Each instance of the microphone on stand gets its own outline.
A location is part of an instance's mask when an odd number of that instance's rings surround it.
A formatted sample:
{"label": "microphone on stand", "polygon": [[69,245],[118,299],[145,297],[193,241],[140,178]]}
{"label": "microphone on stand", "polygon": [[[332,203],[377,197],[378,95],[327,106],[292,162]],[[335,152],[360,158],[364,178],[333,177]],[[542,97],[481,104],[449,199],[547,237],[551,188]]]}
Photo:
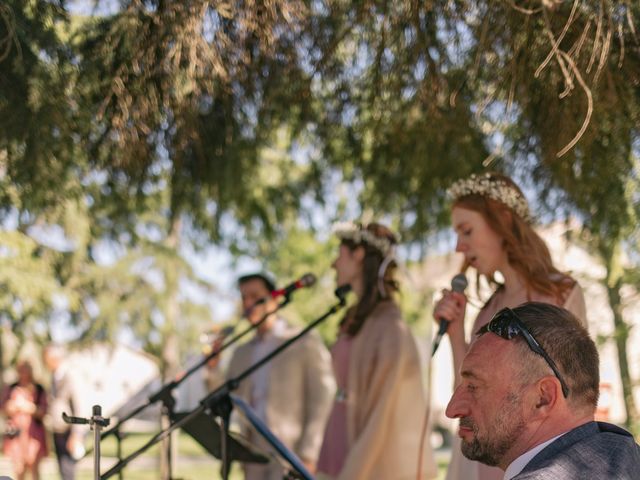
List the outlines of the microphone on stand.
{"label": "microphone on stand", "polygon": [[346,294],[350,292],[351,290],[351,286],[350,284],[346,284],[340,286],[336,288],[334,292],[335,296],[339,299],[341,305],[345,305],[346,301]]}
{"label": "microphone on stand", "polygon": [[[439,318],[439,328],[433,343],[432,357],[434,355],[439,346],[441,341],[445,334],[447,330],[449,325],[449,321],[444,318]],[[453,292],[463,293],[467,286],[468,282],[466,276],[462,273],[455,275],[452,279],[451,284],[451,288]]]}
{"label": "microphone on stand", "polygon": [[301,288],[305,288],[313,286],[316,282],[316,276],[311,273],[305,273],[302,277],[283,288],[271,291],[268,295],[258,300],[251,306],[244,310],[243,315],[246,318],[254,308],[265,303],[269,299],[275,299],[283,296],[287,298],[295,291]]}
{"label": "microphone on stand", "polygon": [[285,287],[281,289],[277,289],[270,292],[271,298],[277,298],[281,296],[287,297],[293,292],[301,288],[306,288],[311,286],[316,283],[316,276],[311,273],[306,273],[301,277],[297,280],[291,283]]}

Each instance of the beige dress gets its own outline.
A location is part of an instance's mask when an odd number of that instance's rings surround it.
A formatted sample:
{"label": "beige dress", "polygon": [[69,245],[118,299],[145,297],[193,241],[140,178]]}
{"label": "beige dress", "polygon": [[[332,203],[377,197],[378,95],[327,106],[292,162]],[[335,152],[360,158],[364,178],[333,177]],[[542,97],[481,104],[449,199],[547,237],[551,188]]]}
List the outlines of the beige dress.
{"label": "beige dress", "polygon": [[[504,476],[504,471],[496,467],[492,467],[470,460],[463,456],[460,449],[461,443],[460,437],[456,436],[452,446],[452,457],[447,473],[446,480],[502,480]],[[586,308],[582,288],[576,283],[562,306],[571,312],[587,327]],[[474,323],[473,332],[489,322],[501,306],[499,300],[500,291],[497,291],[479,313]],[[555,298],[546,295],[532,294],[529,301],[542,302],[557,305]],[[518,305],[506,305],[512,308]]]}
{"label": "beige dress", "polygon": [[396,304],[391,301],[384,301],[377,306],[352,341],[349,354],[348,378],[345,401],[346,405],[347,454],[339,474],[335,476],[319,473],[318,479],[335,478],[339,480],[416,480],[419,456],[422,455],[423,471],[422,480],[435,477],[436,467],[427,434],[424,448],[420,451],[421,428],[426,410],[426,397],[423,386],[420,359],[415,341]]}

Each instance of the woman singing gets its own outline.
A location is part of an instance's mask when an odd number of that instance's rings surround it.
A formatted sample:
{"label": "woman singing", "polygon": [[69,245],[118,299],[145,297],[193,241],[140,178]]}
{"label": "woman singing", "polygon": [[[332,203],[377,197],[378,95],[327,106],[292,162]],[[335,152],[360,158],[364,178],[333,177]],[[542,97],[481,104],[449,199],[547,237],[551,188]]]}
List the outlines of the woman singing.
{"label": "woman singing", "polygon": [[424,478],[435,476],[435,465],[428,442],[424,452],[420,452],[420,429],[426,409],[419,356],[413,337],[393,297],[399,288],[394,276],[395,268],[394,249],[397,242],[396,237],[388,228],[376,223],[365,225],[348,223],[336,225],[335,232],[341,242],[337,258],[333,261],[338,286],[349,285],[357,298],[357,302],[348,311],[341,323],[337,341],[332,349],[333,364],[338,388],[331,415],[326,429],[318,465],[319,477],[344,480],[413,480],[417,478],[419,456],[424,455]]}
{"label": "woman singing", "polygon": [[[459,180],[448,190],[453,202],[451,214],[452,225],[457,235],[456,251],[464,254],[464,262],[494,287],[493,293],[482,308],[473,325],[472,332],[476,331],[490,320],[496,312],[505,307],[515,307],[525,302],[533,301],[549,303],[568,309],[586,325],[586,316],[583,292],[576,280],[554,267],[547,246],[533,228],[528,204],[522,192],[510,178],[497,173],[488,173]],[[435,319],[447,319],[450,323],[447,332],[450,338],[457,386],[460,380],[459,371],[463,359],[468,349],[464,328],[464,319],[467,300],[464,294],[446,290],[443,297],[437,304],[433,313]],[[504,478],[502,470],[471,461],[462,456],[458,444],[453,446],[453,456],[447,475],[448,480],[496,480]],[[499,272],[503,280],[498,282],[495,275]]]}

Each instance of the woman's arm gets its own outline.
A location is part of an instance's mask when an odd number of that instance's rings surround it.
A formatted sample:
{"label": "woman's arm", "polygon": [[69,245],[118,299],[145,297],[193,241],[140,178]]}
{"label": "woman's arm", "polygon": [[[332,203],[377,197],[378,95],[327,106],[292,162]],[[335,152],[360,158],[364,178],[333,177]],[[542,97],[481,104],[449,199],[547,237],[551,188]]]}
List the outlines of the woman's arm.
{"label": "woman's arm", "polygon": [[469,345],[466,340],[464,328],[464,322],[467,300],[465,295],[459,292],[447,290],[443,290],[443,296],[435,306],[433,314],[434,318],[437,322],[448,321],[447,332],[451,346],[455,378],[454,383],[454,388],[460,383],[460,376],[459,372],[462,364],[462,361],[467,352]]}

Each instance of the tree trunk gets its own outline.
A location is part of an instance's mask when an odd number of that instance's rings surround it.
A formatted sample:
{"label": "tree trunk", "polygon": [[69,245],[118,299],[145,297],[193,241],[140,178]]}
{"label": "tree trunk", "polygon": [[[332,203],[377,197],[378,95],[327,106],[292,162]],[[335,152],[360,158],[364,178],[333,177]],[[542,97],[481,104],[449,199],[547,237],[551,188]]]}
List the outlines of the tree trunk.
{"label": "tree trunk", "polygon": [[[179,316],[179,296],[178,287],[179,283],[177,278],[170,281],[165,275],[167,302],[164,314],[165,319],[162,354],[162,374],[165,382],[172,380],[178,374],[179,364],[179,345],[176,327]],[[160,450],[160,475],[162,480],[172,480],[172,459],[174,459],[177,445],[175,432],[163,440]],[[177,251],[179,243],[181,226],[179,218],[174,218],[171,225],[169,234],[165,243],[167,247]],[[167,414],[172,413],[166,410],[163,419],[163,429],[170,424]],[[169,410],[173,410],[172,404]]]}
{"label": "tree trunk", "polygon": [[613,313],[614,327],[614,339],[617,351],[625,410],[627,415],[625,426],[637,435],[640,431],[638,412],[633,393],[633,382],[630,375],[627,348],[627,342],[629,337],[630,325],[623,319],[620,290],[623,285],[620,244],[616,243],[612,248],[607,248],[603,252],[607,274],[606,279],[606,285],[610,307]]}
{"label": "tree trunk", "polygon": [[2,316],[0,316],[0,392],[4,391],[4,371],[5,373],[4,366],[4,347],[3,343],[5,338],[3,330],[4,328],[2,324]]}

